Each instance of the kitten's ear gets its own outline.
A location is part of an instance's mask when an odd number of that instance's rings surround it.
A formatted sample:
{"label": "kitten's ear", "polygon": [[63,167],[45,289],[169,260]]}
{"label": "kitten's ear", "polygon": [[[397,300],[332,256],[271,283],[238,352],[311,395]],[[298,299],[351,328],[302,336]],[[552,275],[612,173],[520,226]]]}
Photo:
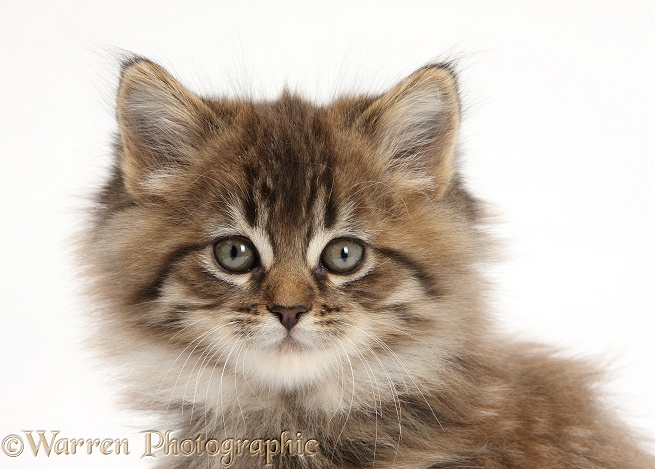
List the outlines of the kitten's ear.
{"label": "kitten's ear", "polygon": [[418,70],[377,99],[369,106],[362,116],[365,127],[374,133],[380,155],[399,178],[413,185],[430,184],[443,194],[455,173],[455,164],[454,159],[460,119],[460,108],[456,82],[452,69],[448,65],[437,64],[424,67]]}
{"label": "kitten's ear", "polygon": [[118,92],[117,113],[122,146],[121,167],[128,190],[135,196],[166,190],[167,180],[187,164],[190,153],[205,139],[215,117],[209,107],[197,96],[182,85],[160,66],[145,59],[134,59],[124,65]]}

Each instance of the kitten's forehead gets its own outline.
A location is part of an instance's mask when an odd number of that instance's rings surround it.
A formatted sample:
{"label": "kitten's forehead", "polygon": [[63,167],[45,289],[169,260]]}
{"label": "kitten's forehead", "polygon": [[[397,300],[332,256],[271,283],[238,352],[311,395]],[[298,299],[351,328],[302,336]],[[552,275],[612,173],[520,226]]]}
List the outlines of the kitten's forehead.
{"label": "kitten's forehead", "polygon": [[336,184],[334,170],[333,135],[324,114],[297,98],[283,97],[277,102],[262,108],[254,115],[250,129],[244,129],[248,139],[247,152],[243,159],[243,174],[246,191],[239,207],[245,221],[252,227],[263,230],[268,236],[275,250],[282,250],[286,246],[302,244],[306,247],[319,229],[328,230],[333,228],[339,215],[336,200]]}

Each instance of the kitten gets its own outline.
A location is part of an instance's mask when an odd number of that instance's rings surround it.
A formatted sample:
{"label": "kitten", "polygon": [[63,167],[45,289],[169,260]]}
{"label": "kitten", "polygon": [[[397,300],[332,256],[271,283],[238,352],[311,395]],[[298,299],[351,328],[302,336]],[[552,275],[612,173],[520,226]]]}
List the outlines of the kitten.
{"label": "kitten", "polygon": [[[113,175],[100,194],[84,253],[96,281],[94,295],[102,306],[104,343],[115,361],[127,364],[124,371],[132,406],[161,413],[168,427],[150,436],[160,468],[261,468],[407,468],[636,469],[655,468],[653,458],[639,448],[634,436],[601,405],[595,391],[596,372],[586,364],[560,358],[547,349],[509,340],[495,331],[486,314],[484,267],[491,249],[480,203],[463,187],[455,160],[461,109],[453,70],[445,63],[423,67],[380,96],[343,97],[325,106],[316,106],[286,91],[275,101],[256,101],[198,97],[153,62],[136,57],[124,63],[117,99],[119,133]],[[160,445],[168,429],[177,431]]]}

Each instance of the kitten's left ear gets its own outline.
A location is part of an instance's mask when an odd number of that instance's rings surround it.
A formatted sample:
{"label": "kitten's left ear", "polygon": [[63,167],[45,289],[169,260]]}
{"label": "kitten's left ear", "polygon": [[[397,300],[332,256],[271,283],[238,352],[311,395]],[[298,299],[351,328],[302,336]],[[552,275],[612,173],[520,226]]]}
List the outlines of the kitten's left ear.
{"label": "kitten's left ear", "polygon": [[388,166],[390,171],[406,182],[413,185],[422,185],[427,182],[442,194],[448,186],[455,172],[455,164],[454,160],[460,119],[460,107],[455,76],[450,66],[442,64],[434,64],[419,69],[376,100],[368,107],[362,116],[362,122],[366,128],[373,132],[378,148],[378,152]]}

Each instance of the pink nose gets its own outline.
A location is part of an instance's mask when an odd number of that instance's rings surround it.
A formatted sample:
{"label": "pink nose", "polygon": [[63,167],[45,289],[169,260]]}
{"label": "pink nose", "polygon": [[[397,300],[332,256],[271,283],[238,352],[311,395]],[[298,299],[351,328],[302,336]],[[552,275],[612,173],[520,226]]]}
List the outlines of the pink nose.
{"label": "pink nose", "polygon": [[286,329],[290,331],[297,323],[300,315],[309,311],[309,308],[301,305],[291,306],[291,307],[276,305],[272,306],[274,307],[269,308],[272,313],[278,316],[279,320]]}

